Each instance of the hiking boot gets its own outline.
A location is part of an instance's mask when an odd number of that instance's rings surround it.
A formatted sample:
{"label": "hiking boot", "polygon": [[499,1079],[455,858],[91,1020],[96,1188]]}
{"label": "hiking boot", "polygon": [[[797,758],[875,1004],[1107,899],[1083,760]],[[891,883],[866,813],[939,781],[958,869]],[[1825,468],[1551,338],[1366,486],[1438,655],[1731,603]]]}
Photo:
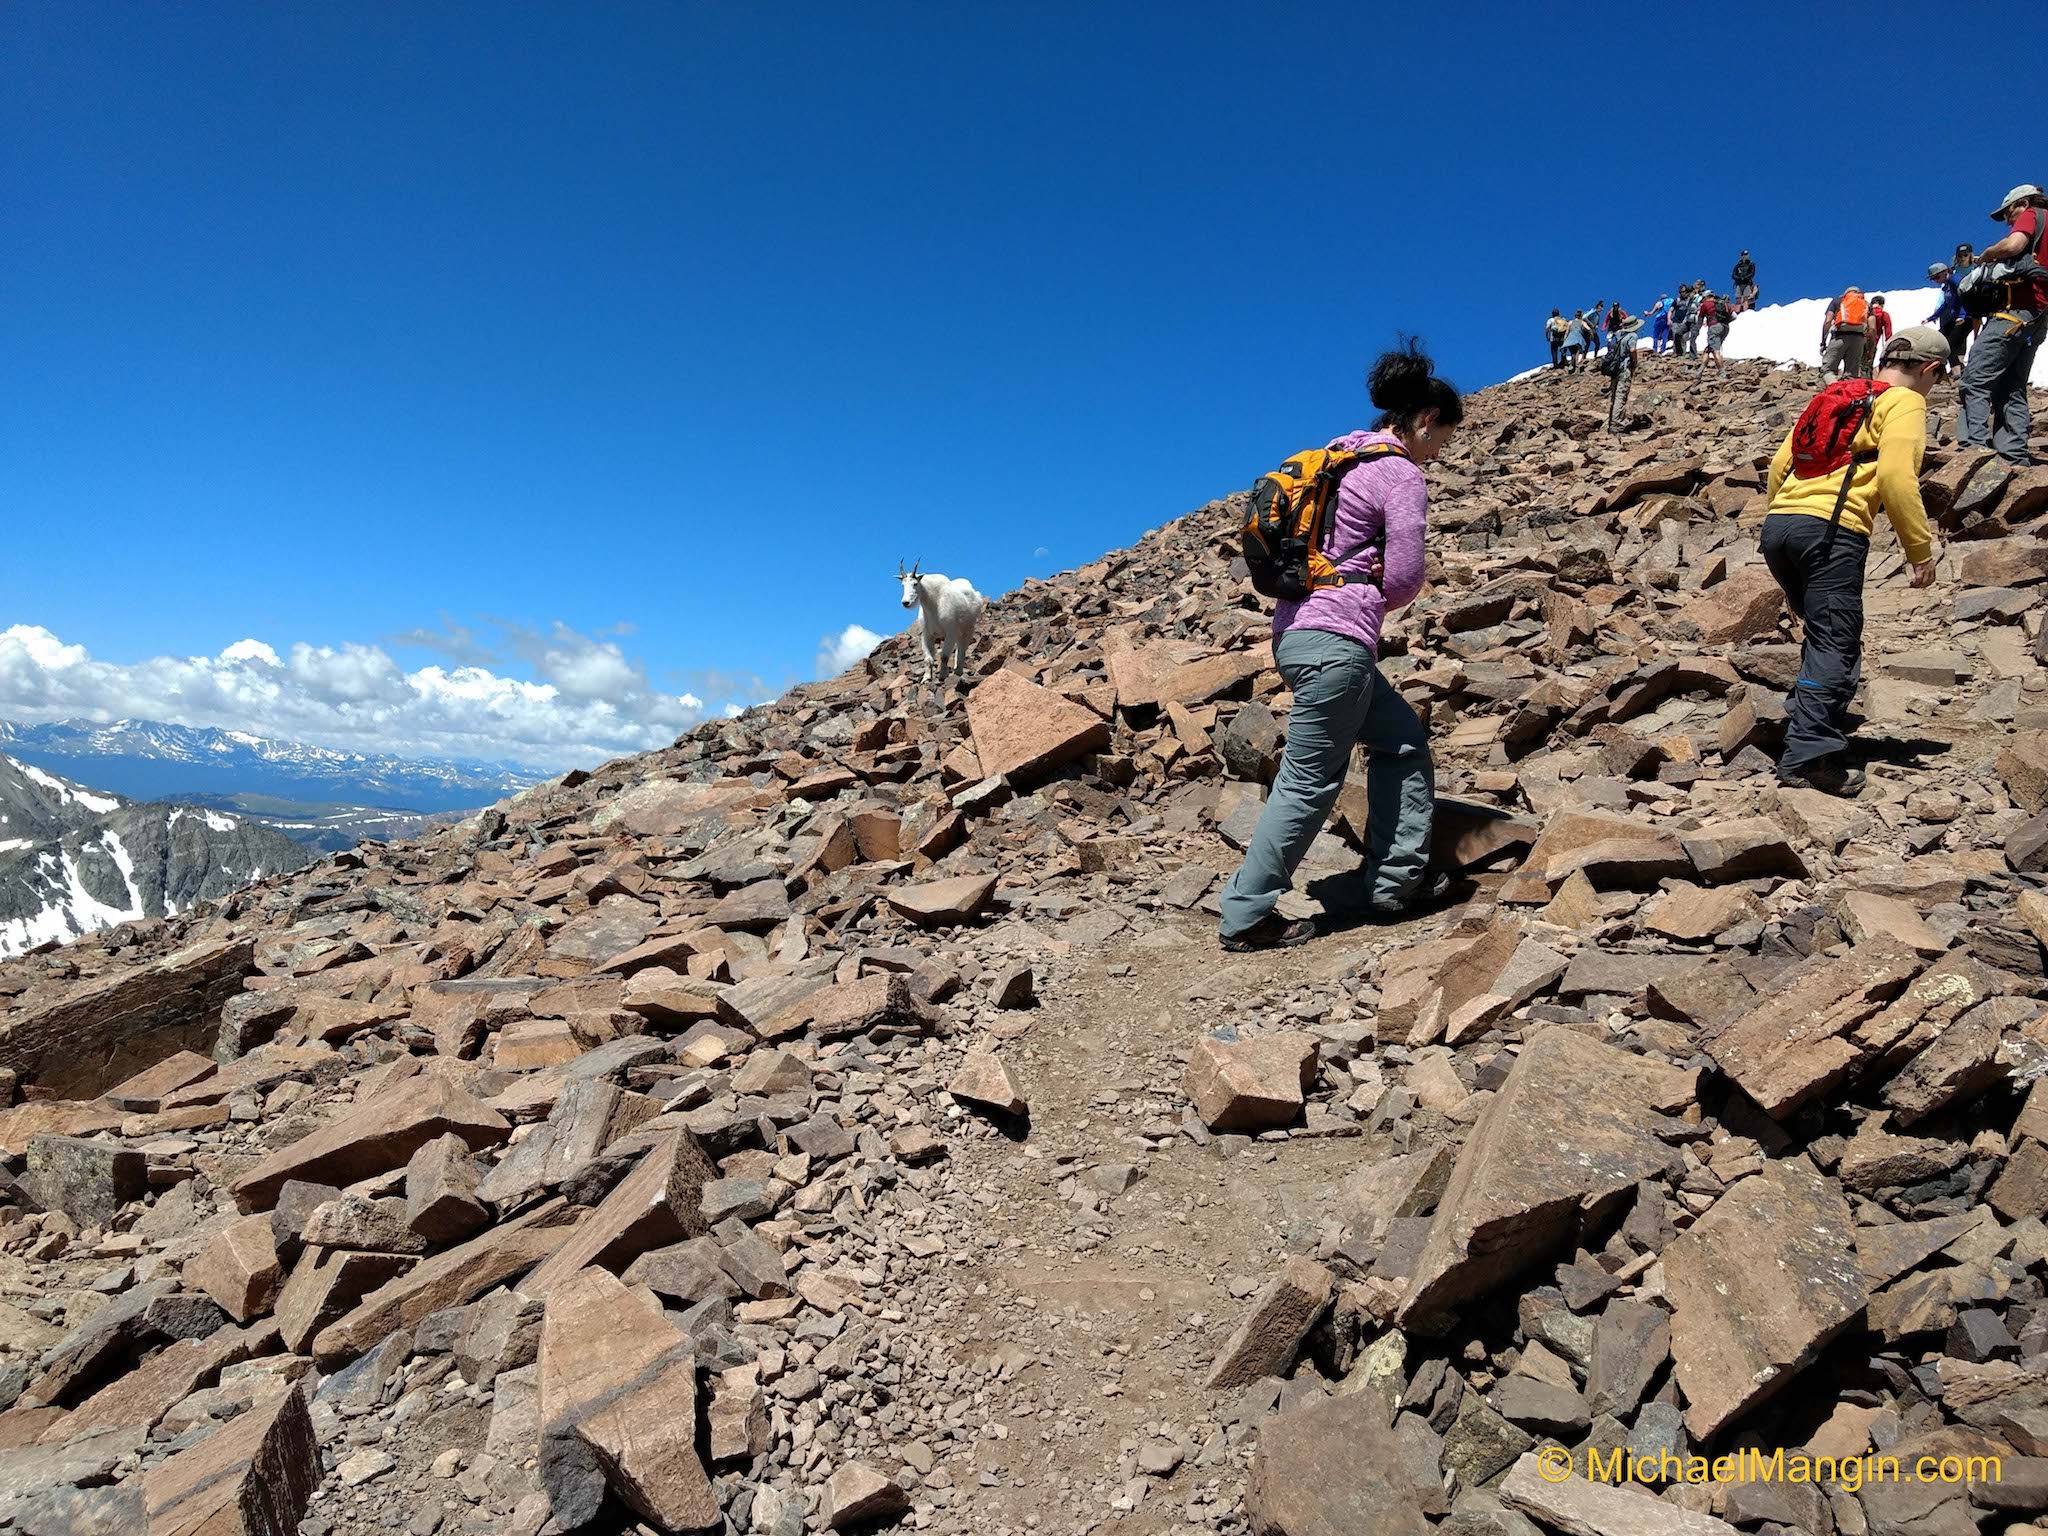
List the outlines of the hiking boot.
{"label": "hiking boot", "polygon": [[1452,882],[1449,873],[1439,871],[1428,877],[1406,896],[1400,899],[1374,898],[1369,909],[1374,918],[1384,921],[1399,920],[1416,914],[1423,909],[1441,901],[1450,891]]}
{"label": "hiking boot", "polygon": [[1862,769],[1823,760],[1795,773],[1779,773],[1778,780],[1779,787],[1810,789],[1841,798],[1855,798],[1865,787],[1867,776]]}
{"label": "hiking boot", "polygon": [[1245,952],[1268,949],[1294,947],[1307,942],[1315,936],[1315,925],[1307,919],[1286,920],[1275,911],[1243,933],[1232,935],[1219,934],[1220,947],[1227,952]]}

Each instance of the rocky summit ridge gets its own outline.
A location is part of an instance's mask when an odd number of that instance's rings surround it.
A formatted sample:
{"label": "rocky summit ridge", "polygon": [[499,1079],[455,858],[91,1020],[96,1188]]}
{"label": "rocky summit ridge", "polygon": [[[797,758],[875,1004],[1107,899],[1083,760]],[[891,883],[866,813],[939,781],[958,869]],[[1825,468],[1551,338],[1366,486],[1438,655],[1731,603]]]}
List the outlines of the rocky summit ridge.
{"label": "rocky summit ridge", "polygon": [[[1860,800],[1777,788],[1768,754],[1798,653],[1754,546],[1766,461],[1815,380],[1751,363],[1703,383],[1651,362],[1626,437],[1609,438],[1596,380],[1551,374],[1482,392],[1433,480],[1430,585],[1388,637],[1385,673],[1427,715],[1439,762],[1438,859],[1458,880],[1436,911],[1383,927],[1350,917],[1364,778],[1353,777],[1290,902],[1326,921],[1305,949],[1224,959],[1209,908],[1256,816],[1287,729],[1260,604],[1231,573],[1237,497],[992,605],[968,689],[923,689],[900,637],[847,673],[648,754],[566,777],[415,842],[365,846],[188,911],[0,966],[0,1149],[11,1173],[0,1230],[0,1530],[164,1533],[927,1530],[955,1532],[1486,1533],[1964,1535],[2048,1507],[2048,1022],[2042,1006],[2048,915],[2048,476],[1936,445],[1925,486],[1949,544],[1935,588],[1910,591],[1886,535],[1873,562]],[[1659,1476],[1615,1487],[1539,1474],[1547,1447],[1589,1452],[1997,1455],[2003,1476],[1946,1484]]]}

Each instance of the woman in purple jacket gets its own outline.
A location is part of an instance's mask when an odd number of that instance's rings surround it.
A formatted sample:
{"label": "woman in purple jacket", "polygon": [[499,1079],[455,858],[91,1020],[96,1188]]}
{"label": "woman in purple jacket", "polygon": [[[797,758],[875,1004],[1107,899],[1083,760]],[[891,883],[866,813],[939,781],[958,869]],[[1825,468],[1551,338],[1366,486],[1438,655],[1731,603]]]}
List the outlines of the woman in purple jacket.
{"label": "woman in purple jacket", "polygon": [[1221,894],[1221,947],[1236,951],[1300,944],[1314,935],[1310,921],[1287,921],[1274,908],[1335,803],[1356,744],[1369,749],[1366,872],[1373,914],[1387,918],[1404,912],[1425,878],[1434,805],[1433,775],[1426,734],[1417,716],[1376,667],[1385,616],[1413,601],[1423,582],[1427,489],[1421,467],[1436,458],[1463,417],[1462,401],[1414,342],[1378,358],[1369,375],[1371,401],[1381,412],[1371,431],[1348,434],[1331,447],[1396,443],[1405,455],[1376,458],[1349,471],[1339,488],[1325,547],[1359,552],[1339,567],[1354,580],[1314,591],[1304,601],[1279,603],[1273,621],[1275,663],[1293,695],[1284,755],[1244,861]]}

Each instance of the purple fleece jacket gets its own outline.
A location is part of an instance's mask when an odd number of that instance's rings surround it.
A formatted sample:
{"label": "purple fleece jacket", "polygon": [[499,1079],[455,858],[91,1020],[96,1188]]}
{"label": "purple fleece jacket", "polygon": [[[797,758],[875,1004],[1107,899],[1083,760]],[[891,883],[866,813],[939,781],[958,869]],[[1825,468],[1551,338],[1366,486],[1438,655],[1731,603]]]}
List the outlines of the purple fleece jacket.
{"label": "purple fleece jacket", "polygon": [[[1369,570],[1375,552],[1384,560],[1380,585],[1365,579],[1318,590],[1301,602],[1279,602],[1272,622],[1275,642],[1292,627],[1325,630],[1359,642],[1376,656],[1385,615],[1414,601],[1423,583],[1427,488],[1422,471],[1408,459],[1390,457],[1362,464],[1347,474],[1339,486],[1332,526],[1326,531],[1324,548],[1336,554],[1364,545],[1366,549],[1340,567],[1347,574]],[[1377,443],[1398,443],[1397,437],[1385,432],[1352,432],[1333,441],[1330,448],[1354,448]]]}

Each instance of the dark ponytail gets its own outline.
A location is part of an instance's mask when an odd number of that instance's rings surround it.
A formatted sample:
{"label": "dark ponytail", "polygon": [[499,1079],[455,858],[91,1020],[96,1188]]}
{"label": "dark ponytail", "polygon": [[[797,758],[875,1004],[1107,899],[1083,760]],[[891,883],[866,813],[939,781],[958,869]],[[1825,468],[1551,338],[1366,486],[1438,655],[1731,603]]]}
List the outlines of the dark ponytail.
{"label": "dark ponytail", "polygon": [[1403,338],[1396,349],[1382,354],[1372,366],[1368,378],[1371,403],[1383,413],[1374,423],[1374,430],[1408,429],[1421,412],[1434,408],[1438,424],[1449,428],[1462,423],[1464,413],[1461,399],[1454,387],[1434,373],[1433,363],[1415,338]]}

